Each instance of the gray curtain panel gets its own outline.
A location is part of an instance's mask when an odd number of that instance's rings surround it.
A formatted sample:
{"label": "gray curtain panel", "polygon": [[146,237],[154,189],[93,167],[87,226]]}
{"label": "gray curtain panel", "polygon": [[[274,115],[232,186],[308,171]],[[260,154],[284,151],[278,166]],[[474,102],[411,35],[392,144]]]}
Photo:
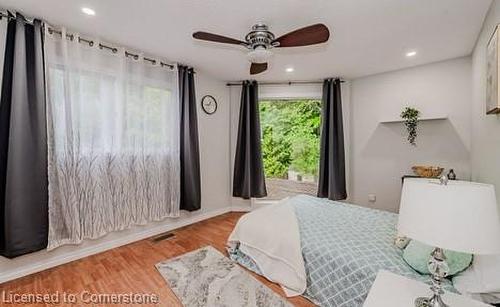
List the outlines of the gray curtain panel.
{"label": "gray curtain panel", "polygon": [[258,104],[258,85],[256,81],[244,81],[242,86],[240,112],[236,153],[235,158],[233,185],[233,196],[246,199],[253,198],[258,198],[267,196],[261,148],[261,139],[260,122]]}
{"label": "gray curtain panel", "polygon": [[323,83],[322,114],[321,133],[320,164],[319,172],[318,197],[334,200],[347,199],[345,171],[345,155],[341,91],[341,81],[338,79],[326,79]]}
{"label": "gray curtain panel", "polygon": [[3,256],[11,258],[42,249],[47,246],[48,230],[48,199],[46,123],[41,21],[36,20],[30,25],[20,14],[8,22],[0,107],[0,252]]}
{"label": "gray curtain panel", "polygon": [[180,108],[181,115],[180,118],[180,143],[181,185],[180,208],[182,210],[193,211],[201,209],[201,191],[199,145],[198,132],[194,73],[193,69],[185,66],[178,66],[179,82]]}

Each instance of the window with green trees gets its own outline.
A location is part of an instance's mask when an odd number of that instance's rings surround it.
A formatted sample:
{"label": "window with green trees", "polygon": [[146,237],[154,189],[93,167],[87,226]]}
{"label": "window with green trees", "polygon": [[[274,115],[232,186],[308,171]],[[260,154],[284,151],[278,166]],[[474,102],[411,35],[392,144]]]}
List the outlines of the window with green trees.
{"label": "window with green trees", "polygon": [[259,108],[261,121],[262,139],[262,146],[265,174],[267,178],[287,178],[289,170],[296,172],[301,176],[305,176],[314,178],[318,175],[319,160],[321,100],[305,99],[307,100],[272,100],[260,101]]}

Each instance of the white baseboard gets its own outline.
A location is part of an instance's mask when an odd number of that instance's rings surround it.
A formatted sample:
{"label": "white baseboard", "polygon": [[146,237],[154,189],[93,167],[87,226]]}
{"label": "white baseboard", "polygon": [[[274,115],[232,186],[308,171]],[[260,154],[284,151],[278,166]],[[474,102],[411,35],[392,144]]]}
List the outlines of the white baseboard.
{"label": "white baseboard", "polygon": [[249,212],[253,209],[251,207],[247,206],[232,206],[231,209],[232,212]]}
{"label": "white baseboard", "polygon": [[179,219],[172,220],[172,222],[158,223],[151,227],[139,227],[121,232],[114,233],[98,240],[89,240],[78,246],[65,246],[50,252],[42,251],[13,259],[0,258],[0,277],[0,284],[12,280],[38,272],[79,259],[150,237],[179,228],[204,220],[232,211],[230,206],[207,212],[187,214]]}

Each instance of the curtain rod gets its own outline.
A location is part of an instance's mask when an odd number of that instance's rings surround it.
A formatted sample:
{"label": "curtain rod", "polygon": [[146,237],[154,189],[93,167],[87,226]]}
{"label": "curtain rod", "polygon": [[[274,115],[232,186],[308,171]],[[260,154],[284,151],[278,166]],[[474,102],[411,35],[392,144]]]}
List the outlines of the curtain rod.
{"label": "curtain rod", "polygon": [[[99,43],[99,48],[101,49],[105,49],[109,50],[113,53],[117,53],[118,52],[118,48],[106,45]],[[85,39],[80,37],[78,37],[78,41],[79,43],[83,42],[88,44],[91,48],[94,44],[94,41]],[[125,56],[130,57],[131,57],[136,60],[140,59],[139,58],[139,55],[128,51],[125,51]],[[61,31],[48,27],[48,30],[50,34],[56,33],[62,36],[62,31]],[[174,69],[175,67],[174,65],[166,63],[160,61],[159,64],[163,67],[169,67],[170,69]],[[143,57],[143,60],[149,62],[154,65],[156,64],[157,60],[145,57]],[[71,40],[72,42],[75,37],[75,34],[70,34],[66,33],[66,38]]]}
{"label": "curtain rod", "polygon": [[[314,81],[286,81],[266,82],[258,82],[259,85],[288,85],[290,86],[296,84],[306,85],[309,84],[323,84],[323,80],[318,80]],[[241,81],[239,82],[230,82],[226,83],[226,86],[240,86],[244,83]],[[346,81],[342,80],[339,82],[343,83]]]}
{"label": "curtain rod", "polygon": [[[99,43],[99,49],[106,49],[114,53],[118,53],[118,48],[106,45]],[[94,41],[85,39],[78,36],[78,41],[79,43],[83,42],[88,44],[91,48],[94,44]],[[125,56],[134,58],[135,60],[139,60],[139,55],[125,50]],[[160,67],[167,67],[171,69],[175,69],[175,65],[159,61]],[[62,36],[62,31],[49,27],[46,28],[50,34],[56,33]],[[14,19],[15,17],[7,13],[0,11],[0,19],[4,17],[8,19]],[[157,60],[146,57],[143,57],[143,60],[148,62],[154,65],[157,63]],[[71,40],[72,42],[75,37],[75,34],[71,34],[67,33],[66,38]],[[33,22],[29,20],[25,20],[29,23]]]}

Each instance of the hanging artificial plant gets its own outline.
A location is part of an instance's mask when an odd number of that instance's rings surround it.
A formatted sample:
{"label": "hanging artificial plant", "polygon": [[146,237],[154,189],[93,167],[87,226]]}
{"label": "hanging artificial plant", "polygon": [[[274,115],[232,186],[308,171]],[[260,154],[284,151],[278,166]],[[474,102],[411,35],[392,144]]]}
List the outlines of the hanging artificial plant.
{"label": "hanging artificial plant", "polygon": [[407,139],[410,144],[416,147],[417,129],[418,119],[420,115],[420,111],[414,108],[408,107],[406,107],[401,114],[401,118],[404,119],[404,123],[407,129],[408,135]]}

